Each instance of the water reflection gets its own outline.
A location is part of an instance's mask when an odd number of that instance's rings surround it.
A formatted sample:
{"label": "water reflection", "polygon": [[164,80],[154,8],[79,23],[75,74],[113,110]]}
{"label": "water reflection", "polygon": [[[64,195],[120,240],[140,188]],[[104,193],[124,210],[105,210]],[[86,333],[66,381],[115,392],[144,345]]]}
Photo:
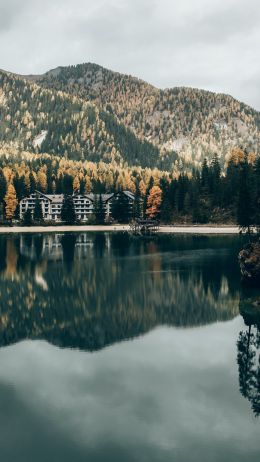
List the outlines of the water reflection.
{"label": "water reflection", "polygon": [[228,238],[214,238],[185,236],[162,236],[155,240],[131,238],[127,233],[111,234],[107,233],[87,234],[78,234],[29,235],[0,237],[0,290],[1,300],[0,323],[1,345],[8,345],[23,339],[45,339],[54,344],[64,347],[72,347],[93,351],[118,341],[135,337],[163,324],[180,327],[197,326],[231,319],[239,313],[239,276],[234,255],[239,244],[236,240]]}
{"label": "water reflection", "polygon": [[[239,238],[225,237],[161,236],[153,240],[134,239],[125,234],[97,234],[0,236],[0,337],[2,346],[13,345],[0,350],[1,379],[0,384],[0,438],[1,460],[14,462],[83,461],[170,462],[197,462],[204,461],[255,462],[259,460],[259,421],[251,416],[259,414],[259,324],[257,311],[252,311],[252,293],[241,293],[239,272],[236,257],[241,244]],[[134,341],[118,342],[140,336]]]}
{"label": "water reflection", "polygon": [[251,290],[248,294],[244,294],[241,296],[240,307],[240,311],[244,319],[245,325],[246,327],[240,332],[237,344],[237,359],[239,371],[239,382],[241,394],[250,402],[253,412],[257,418],[260,414],[260,318],[259,293],[254,294]]}

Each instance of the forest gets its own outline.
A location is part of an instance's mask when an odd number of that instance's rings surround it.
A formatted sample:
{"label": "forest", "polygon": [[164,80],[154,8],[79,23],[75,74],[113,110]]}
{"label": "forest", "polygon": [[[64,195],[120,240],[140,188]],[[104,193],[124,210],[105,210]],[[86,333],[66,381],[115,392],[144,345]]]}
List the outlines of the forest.
{"label": "forest", "polygon": [[[18,218],[18,205],[20,200],[37,190],[47,194],[62,193],[69,197],[78,192],[99,194],[109,192],[131,191],[134,195],[134,206],[126,213],[126,205],[122,203],[122,214],[125,223],[134,218],[147,217],[156,219],[165,224],[184,223],[200,223],[233,224],[237,223],[243,228],[247,229],[251,226],[260,226],[260,158],[239,148],[232,150],[225,171],[222,169],[217,155],[210,161],[204,159],[201,171],[195,170],[189,174],[181,173],[177,176],[172,173],[154,169],[135,167],[127,167],[123,168],[114,163],[79,161],[69,160],[55,156],[17,152],[11,156],[3,151],[0,156],[0,191],[1,215],[2,222]],[[114,217],[116,221],[121,221],[120,214],[117,209]]]}

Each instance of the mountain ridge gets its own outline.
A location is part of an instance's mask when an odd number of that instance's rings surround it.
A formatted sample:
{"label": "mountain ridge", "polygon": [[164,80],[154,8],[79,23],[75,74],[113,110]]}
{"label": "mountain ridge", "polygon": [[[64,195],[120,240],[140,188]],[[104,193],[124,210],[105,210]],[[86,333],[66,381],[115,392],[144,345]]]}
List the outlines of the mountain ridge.
{"label": "mountain ridge", "polygon": [[59,65],[44,72],[39,74],[21,74],[1,69],[0,68],[0,72],[3,72],[15,75],[18,77],[24,78],[26,80],[37,81],[47,76],[58,75],[63,69],[74,68],[78,66],[94,66],[100,69],[103,69],[107,71],[116,75],[127,77],[142,83],[146,84],[150,87],[156,90],[164,92],[176,89],[181,89],[192,90],[204,93],[213,94],[219,96],[224,96],[232,99],[242,104],[251,108],[254,112],[260,113],[257,109],[241,100],[235,97],[231,93],[220,92],[212,90],[206,90],[206,89],[194,86],[181,85],[177,85],[162,87],[153,84],[145,80],[134,75],[123,72],[116,71],[93,62],[88,61],[84,63],[72,65]]}
{"label": "mountain ridge", "polygon": [[[132,132],[117,122],[113,115],[98,109],[92,101],[85,101],[78,97],[69,95],[62,91],[52,91],[11,73],[0,72],[0,143],[15,143],[23,150],[55,154],[76,160],[84,159],[96,162],[102,160],[109,162],[115,161],[119,164],[138,165],[145,167],[162,167],[158,149],[148,142],[138,140]],[[40,146],[35,147],[34,142],[43,132],[47,133]]]}
{"label": "mountain ridge", "polygon": [[[52,91],[55,99],[61,92],[69,98],[77,98],[96,107],[108,126],[112,119],[115,128],[112,133],[125,130],[137,139],[136,143],[147,143],[147,157],[149,149],[158,151],[149,164],[150,167],[156,158],[156,166],[169,169],[175,168],[180,169],[184,166],[191,165],[196,168],[200,168],[205,157],[210,159],[217,153],[222,164],[224,164],[232,148],[240,146],[259,155],[260,147],[260,113],[254,109],[229,95],[187,87],[175,87],[162,90],[136,77],[115,72],[93,63],[86,63],[73,66],[59,66],[40,75],[16,75],[16,77],[32,84],[37,84],[40,88]],[[124,150],[124,137],[129,135],[121,134],[121,149]],[[120,155],[122,159],[129,163],[129,156]],[[139,159],[135,154],[132,164]],[[15,74],[7,73],[10,77]]]}

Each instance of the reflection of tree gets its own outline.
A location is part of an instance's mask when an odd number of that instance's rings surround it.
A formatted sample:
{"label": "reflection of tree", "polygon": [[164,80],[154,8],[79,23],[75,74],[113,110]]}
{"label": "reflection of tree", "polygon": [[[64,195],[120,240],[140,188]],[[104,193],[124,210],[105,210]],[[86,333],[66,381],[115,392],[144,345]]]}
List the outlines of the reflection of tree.
{"label": "reflection of tree", "polygon": [[43,249],[43,236],[41,235],[37,235],[34,237],[34,241],[35,251],[37,261],[39,261],[41,257]]}
{"label": "reflection of tree", "polygon": [[64,262],[68,271],[71,271],[72,269],[74,259],[75,251],[76,239],[76,235],[74,234],[64,234],[61,239],[61,243],[63,251],[63,256]]}
{"label": "reflection of tree", "polygon": [[0,272],[4,271],[6,267],[6,258],[7,248],[6,250],[7,245],[6,238],[2,236],[0,236]]}
{"label": "reflection of tree", "polygon": [[104,254],[106,246],[106,237],[104,233],[96,233],[94,243],[95,258],[102,258]]}
{"label": "reflection of tree", "polygon": [[6,267],[5,274],[7,278],[11,278],[12,279],[17,276],[17,262],[18,258],[17,251],[15,244],[15,242],[12,238],[8,238],[7,240],[6,253]]}
{"label": "reflection of tree", "polygon": [[240,331],[239,338],[237,344],[237,359],[239,371],[239,379],[240,391],[243,397],[247,398],[251,404],[252,409],[255,416],[260,416],[260,360],[259,356],[260,342],[260,334],[259,330],[260,322],[260,314],[258,319],[254,308],[252,305],[252,313],[249,312],[248,305],[244,304],[240,309],[243,315],[245,323],[248,327],[247,331]]}
{"label": "reflection of tree", "polygon": [[115,256],[121,256],[121,257],[125,256],[129,253],[130,243],[130,238],[129,233],[125,232],[126,233],[113,233],[111,236],[111,246],[113,250]]}
{"label": "reflection of tree", "polygon": [[[196,326],[231,319],[238,314],[238,290],[232,278],[236,279],[229,255],[219,253],[218,239],[210,241],[210,250],[207,240],[195,242],[189,238],[158,237],[154,240],[131,238],[126,233],[113,235],[109,234],[69,235],[49,235],[44,238],[48,244],[41,253],[42,244],[35,234],[25,247],[22,238],[11,236],[18,251],[17,273],[20,277],[13,281],[7,279],[0,272],[0,315],[5,321],[4,327],[0,325],[0,345],[7,345],[25,338],[41,338],[64,347],[75,347],[87,350],[95,350],[124,339],[131,338],[147,332],[156,326],[164,324],[181,327]],[[218,267],[218,272],[211,272],[211,278],[205,285],[205,279],[213,266]],[[216,241],[216,248],[212,247]],[[233,253],[237,254],[236,248]]]}

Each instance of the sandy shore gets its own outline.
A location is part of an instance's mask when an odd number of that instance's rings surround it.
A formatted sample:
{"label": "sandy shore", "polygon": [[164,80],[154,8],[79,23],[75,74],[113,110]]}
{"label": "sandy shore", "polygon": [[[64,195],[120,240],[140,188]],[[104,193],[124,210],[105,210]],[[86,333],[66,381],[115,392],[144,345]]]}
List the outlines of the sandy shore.
{"label": "sandy shore", "polygon": [[[84,226],[52,226],[46,227],[42,226],[26,227],[12,226],[14,227],[0,227],[0,234],[21,233],[37,233],[70,232],[87,232],[104,231],[108,232],[115,231],[129,231],[129,225],[111,225],[107,226],[93,225],[86,225]],[[197,234],[238,234],[239,228],[235,226],[166,226],[162,226],[158,229],[160,233]]]}

